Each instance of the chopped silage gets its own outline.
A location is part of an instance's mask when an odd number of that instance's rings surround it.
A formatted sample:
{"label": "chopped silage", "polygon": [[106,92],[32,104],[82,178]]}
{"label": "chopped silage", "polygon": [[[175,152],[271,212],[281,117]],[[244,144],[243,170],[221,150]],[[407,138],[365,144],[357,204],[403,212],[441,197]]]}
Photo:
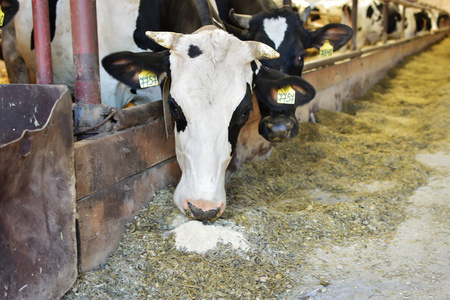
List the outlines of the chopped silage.
{"label": "chopped silage", "polygon": [[129,226],[121,243],[100,270],[83,273],[65,299],[223,299],[233,298],[254,299],[300,299],[298,292],[306,275],[316,277],[318,288],[328,285],[327,274],[309,273],[311,266],[305,255],[319,251],[330,251],[335,246],[341,246],[357,239],[360,245],[375,239],[388,240],[403,220],[407,197],[427,182],[431,171],[413,157],[421,151],[433,152],[444,151],[450,141],[450,74],[447,69],[450,64],[450,39],[448,38],[421,54],[407,59],[400,66],[389,72],[385,79],[363,96],[344,103],[342,112],[320,111],[316,113],[317,124],[301,124],[300,136],[289,142],[277,145],[269,160],[250,163],[242,167],[227,185],[227,208],[219,220],[208,227],[227,228],[241,234],[248,246],[238,250],[220,240],[216,247],[201,254],[177,248],[175,230],[189,221],[175,207],[172,201],[173,189],[164,189],[156,194],[153,201],[146,206]]}

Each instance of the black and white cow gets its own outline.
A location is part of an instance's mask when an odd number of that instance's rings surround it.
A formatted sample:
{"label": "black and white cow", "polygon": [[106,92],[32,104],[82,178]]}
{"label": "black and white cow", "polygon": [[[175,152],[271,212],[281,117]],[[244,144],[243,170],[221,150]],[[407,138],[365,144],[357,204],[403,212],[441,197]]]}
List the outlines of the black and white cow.
{"label": "black and white cow", "polygon": [[347,43],[352,37],[352,31],[350,27],[342,24],[335,23],[329,24],[319,29],[312,31],[305,29],[303,25],[309,16],[311,8],[307,8],[300,13],[296,13],[287,7],[277,8],[273,0],[216,0],[221,19],[225,21],[225,24],[231,23],[241,28],[240,30],[230,26],[228,31],[234,34],[242,40],[253,40],[265,43],[279,52],[281,56],[277,59],[263,62],[265,66],[278,70],[291,75],[301,75],[303,69],[305,53],[305,49],[312,48],[320,48],[327,39],[336,51]]}
{"label": "black and white cow", "polygon": [[[100,59],[110,53],[122,50],[137,51],[142,50],[161,51],[163,48],[146,37],[144,31],[170,31],[182,33],[190,33],[203,26],[214,24],[222,26],[220,19],[214,20],[216,2],[206,0],[187,0],[183,1],[171,0],[112,0],[97,2],[97,16]],[[3,0],[13,2],[20,1],[20,9],[15,18],[16,31],[13,35],[10,29],[7,33],[5,43],[7,47],[4,49],[8,71],[12,82],[28,83],[27,67],[34,73],[36,69],[34,48],[32,36],[33,28],[31,13],[31,2],[24,0]],[[74,87],[69,0],[49,0],[53,61],[54,82],[68,85],[72,92]],[[280,141],[296,136],[298,132],[298,122],[292,117],[296,107],[304,103],[299,100],[289,104],[277,104],[277,97],[273,98],[274,94],[257,93],[261,96],[257,99],[262,109],[263,119],[260,124],[260,134],[270,141]],[[122,107],[131,101],[138,104],[161,99],[161,91],[159,87],[142,90],[132,89],[111,77],[102,67],[100,71],[102,103],[112,106]],[[297,14],[290,13],[295,16],[295,21],[301,25]],[[246,39],[255,39],[251,35]],[[270,70],[260,72],[270,73]]]}
{"label": "black and white cow", "polygon": [[[242,40],[250,40],[262,42],[277,50],[280,54],[279,58],[263,61],[262,64],[273,70],[279,70],[290,75],[301,76],[304,64],[305,50],[312,47],[320,48],[327,39],[336,50],[349,41],[352,35],[352,31],[350,27],[340,24],[329,24],[314,31],[310,31],[304,28],[303,24],[308,17],[310,12],[309,7],[300,13],[292,11],[289,7],[278,8],[272,0],[216,0],[217,5],[221,19],[225,21],[225,25],[229,31]],[[295,111],[302,103],[297,102],[293,105],[278,104],[276,100],[276,94],[270,93],[256,93],[257,98],[261,113],[262,119],[260,123],[259,132],[270,141],[282,141],[296,136],[299,130],[298,120],[295,116]]]}
{"label": "black and white cow", "polygon": [[[171,77],[169,106],[176,123],[175,135],[177,159],[182,171],[182,177],[175,191],[174,202],[183,211],[187,211],[194,219],[209,220],[219,217],[226,206],[225,183],[225,173],[235,148],[240,130],[247,120],[252,109],[252,93],[278,95],[273,99],[276,103],[280,88],[292,89],[293,93],[284,96],[294,102],[283,104],[287,106],[307,103],[315,96],[315,89],[299,76],[290,76],[262,66],[258,59],[276,58],[280,55],[267,45],[253,41],[245,42],[212,25],[200,29],[193,34],[173,33],[165,31],[156,31],[146,34],[145,28],[179,26],[177,30],[182,32],[194,30],[193,19],[199,24],[207,22],[213,23],[207,2],[199,0],[186,1],[142,1],[125,1],[111,0],[102,2],[98,9],[99,42],[103,68],[102,85],[112,97],[121,98],[125,92],[140,94],[151,89],[141,85],[140,75],[150,71],[156,82],[161,83],[167,75]],[[59,0],[55,6],[56,16],[52,44],[55,78],[66,84],[71,82],[72,66],[71,47],[68,0]],[[29,3],[24,1],[17,15],[16,24],[18,48],[23,50],[30,62],[34,61],[30,43],[32,26],[25,12],[31,9]],[[174,16],[177,8],[182,8],[178,17]],[[120,16],[120,22],[111,16]],[[149,16],[150,11],[158,13]],[[183,28],[182,23],[190,23]],[[148,7],[150,2],[156,5]],[[170,21],[161,17],[170,17]],[[148,34],[156,43],[149,39]]]}
{"label": "black and white cow", "polygon": [[[100,59],[113,52],[124,50],[135,51],[143,50],[159,51],[163,48],[145,37],[145,30],[162,30],[186,33],[191,33],[203,26],[213,24],[211,8],[207,0],[187,0],[183,1],[171,0],[110,0],[106,1],[97,1],[97,16],[99,47],[99,55]],[[21,83],[28,78],[23,69],[18,69],[18,61],[23,58],[28,69],[34,74],[36,69],[33,33],[32,2],[28,0],[1,0],[5,7],[12,7],[5,11],[5,20],[9,21],[13,17],[14,27],[3,29],[14,33],[6,32],[4,37],[5,53],[8,72]],[[52,61],[55,83],[66,84],[72,92],[74,88],[70,4],[70,0],[49,0],[50,24],[52,47]],[[161,99],[161,92],[159,87],[138,91],[132,89],[112,78],[102,67],[100,71],[102,102],[113,107],[122,107],[132,100],[138,104]],[[214,7],[214,0],[210,3]]]}
{"label": "black and white cow", "polygon": [[226,206],[225,183],[225,173],[232,156],[240,129],[246,122],[252,109],[252,93],[277,93],[280,88],[288,86],[295,90],[297,100],[306,104],[312,99],[315,92],[312,86],[298,76],[289,76],[262,66],[257,59],[278,58],[278,53],[267,45],[252,41],[242,41],[213,25],[201,28],[192,34],[185,34],[165,32],[146,32],[147,36],[171,51],[135,53],[131,52],[120,52],[106,56],[102,62],[105,69],[115,78],[125,83],[133,89],[140,89],[139,73],[149,70],[161,80],[167,76],[171,77],[169,106],[176,123],[175,139],[177,159],[182,171],[182,176],[174,195],[174,201],[181,210],[189,213],[194,219],[211,220],[221,215]]}
{"label": "black and white cow", "polygon": [[[373,45],[382,40],[384,30],[383,21],[383,8],[384,4],[382,1],[374,0],[360,0],[358,3],[357,26],[356,40],[357,40],[356,48],[359,49],[366,45]],[[391,37],[396,38],[400,31],[401,15],[398,6],[393,3],[389,3],[388,8],[388,33]],[[349,4],[344,5],[342,22],[345,24],[351,24],[351,14],[352,6],[350,2]]]}

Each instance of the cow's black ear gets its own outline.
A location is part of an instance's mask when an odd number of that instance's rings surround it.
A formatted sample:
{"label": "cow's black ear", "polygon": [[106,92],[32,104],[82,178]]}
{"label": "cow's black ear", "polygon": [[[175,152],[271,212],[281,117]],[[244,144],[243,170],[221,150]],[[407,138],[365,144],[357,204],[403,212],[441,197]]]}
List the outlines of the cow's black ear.
{"label": "cow's black ear", "polygon": [[225,26],[227,32],[235,36],[239,39],[245,41],[249,39],[248,36],[248,29],[242,29],[236,26],[230,24],[226,22],[222,21]]}
{"label": "cow's black ear", "polygon": [[[312,85],[299,76],[287,75],[276,70],[261,66],[255,80],[255,93],[258,101],[262,101],[272,109],[276,109],[276,107],[285,104],[280,102],[279,95],[282,91],[281,89],[287,90],[285,89],[291,87],[295,92],[295,106],[301,106],[311,101],[315,96],[316,91]],[[288,101],[284,103],[289,103]]]}
{"label": "cow's black ear", "polygon": [[0,0],[0,11],[1,9],[0,18],[0,28],[4,27],[5,26],[11,21],[18,11],[19,9],[19,4],[18,0]]}
{"label": "cow's black ear", "polygon": [[106,56],[102,59],[102,64],[105,69],[112,77],[134,89],[140,89],[160,84],[169,72],[169,59],[170,52],[168,50],[160,52],[146,52],[136,53],[127,51],[114,53]]}
{"label": "cow's black ear", "polygon": [[324,27],[318,29],[312,33],[312,44],[308,48],[314,47],[318,49],[328,40],[333,47],[335,51],[339,49],[347,43],[351,39],[353,34],[353,30],[348,26],[343,24],[335,23],[325,25]]}

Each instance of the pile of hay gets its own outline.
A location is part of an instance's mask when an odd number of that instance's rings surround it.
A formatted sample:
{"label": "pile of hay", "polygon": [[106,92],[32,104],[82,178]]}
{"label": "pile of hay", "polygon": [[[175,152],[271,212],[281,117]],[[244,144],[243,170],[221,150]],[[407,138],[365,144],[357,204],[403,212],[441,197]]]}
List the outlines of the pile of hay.
{"label": "pile of hay", "polygon": [[421,54],[410,58],[389,73],[386,78],[362,97],[345,103],[342,112],[320,111],[316,113],[317,124],[301,124],[301,134],[293,140],[277,146],[268,160],[250,163],[240,169],[227,186],[228,203],[224,214],[213,226],[233,228],[244,236],[250,248],[238,249],[220,243],[213,249],[201,254],[176,249],[173,230],[186,220],[172,202],[173,189],[165,189],[156,194],[153,201],[135,218],[118,248],[100,270],[83,273],[65,299],[218,299],[222,298],[267,299],[277,298],[300,299],[298,292],[306,276],[315,276],[318,287],[327,285],[326,277],[318,273],[309,274],[310,262],[304,258],[307,254],[330,249],[335,245],[342,246],[357,238],[362,244],[371,239],[389,239],[404,217],[405,199],[427,182],[430,170],[413,158],[421,151],[433,152],[444,150],[450,141],[450,74],[447,69],[450,64],[450,39],[447,39]]}

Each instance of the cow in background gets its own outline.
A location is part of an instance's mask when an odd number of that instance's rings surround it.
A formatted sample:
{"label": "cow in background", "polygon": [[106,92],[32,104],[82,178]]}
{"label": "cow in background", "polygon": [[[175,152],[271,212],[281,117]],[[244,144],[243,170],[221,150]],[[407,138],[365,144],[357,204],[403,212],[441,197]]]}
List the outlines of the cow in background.
{"label": "cow in background", "polygon": [[[312,48],[320,48],[327,39],[336,50],[347,44],[352,35],[352,31],[350,27],[342,24],[335,23],[327,25],[314,31],[311,31],[304,28],[304,23],[309,17],[311,9],[307,8],[299,13],[293,12],[290,8],[286,7],[278,8],[272,0],[216,0],[217,5],[220,17],[224,21],[228,31],[243,40],[253,40],[263,42],[277,50],[280,54],[280,58],[262,63],[266,66],[278,70],[291,75],[301,75],[303,69],[305,53],[305,49]],[[232,27],[226,24],[232,24]]]}
{"label": "cow in background", "polygon": [[[261,62],[267,67],[273,70],[279,70],[287,74],[300,76],[302,73],[306,54],[305,50],[313,47],[318,49],[328,40],[333,47],[337,50],[348,42],[353,34],[351,28],[342,24],[328,24],[314,31],[306,30],[303,25],[310,13],[310,8],[305,9],[299,13],[293,11],[287,7],[278,8],[272,0],[216,0],[217,5],[221,19],[224,20],[228,31],[242,40],[252,40],[262,42],[276,49],[280,54],[279,58]],[[256,94],[262,116],[260,132],[263,136],[280,136],[277,131],[285,131],[289,128],[293,128],[290,137],[294,137],[298,132],[298,121],[294,114],[299,105],[290,105],[278,104],[269,93]],[[269,141],[278,141],[284,139],[274,138]]]}
{"label": "cow in background", "polygon": [[[357,26],[356,39],[357,41],[356,48],[359,49],[366,45],[373,45],[382,40],[384,30],[383,21],[383,9],[384,3],[377,0],[360,0],[358,3]],[[389,3],[388,8],[388,36],[394,38],[399,35],[401,23],[401,16],[400,11],[397,5],[393,3]],[[345,24],[351,24],[351,17],[352,5],[350,3],[343,6],[343,18],[342,22]]]}

